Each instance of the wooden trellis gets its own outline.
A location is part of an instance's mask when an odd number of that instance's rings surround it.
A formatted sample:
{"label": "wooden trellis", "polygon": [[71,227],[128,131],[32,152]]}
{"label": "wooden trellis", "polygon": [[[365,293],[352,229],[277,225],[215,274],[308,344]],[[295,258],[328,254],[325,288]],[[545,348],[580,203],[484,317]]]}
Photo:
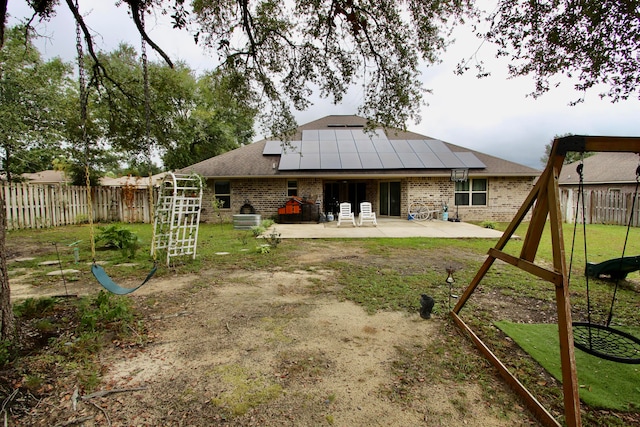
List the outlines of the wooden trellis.
{"label": "wooden trellis", "polygon": [[197,245],[202,197],[202,180],[196,175],[175,174],[170,172],[165,177],[159,190],[154,216],[154,239],[151,250],[151,255],[155,257],[160,254],[166,255],[166,263],[169,267],[171,258],[181,256],[191,256],[195,260]]}

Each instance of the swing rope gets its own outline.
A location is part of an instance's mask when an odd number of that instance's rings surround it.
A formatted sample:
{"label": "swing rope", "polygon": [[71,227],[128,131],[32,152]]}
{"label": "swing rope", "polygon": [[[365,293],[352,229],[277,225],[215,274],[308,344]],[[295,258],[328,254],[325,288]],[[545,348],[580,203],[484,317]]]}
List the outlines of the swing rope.
{"label": "swing rope", "polygon": [[[84,59],[82,41],[81,28],[78,21],[76,24],[76,46],[78,55],[79,75],[80,114],[81,124],[82,138],[85,148],[85,173],[87,192],[88,214],[88,219],[90,227],[90,236],[92,259],[92,273],[96,279],[104,288],[113,293],[119,295],[125,295],[133,292],[148,282],[153,276],[157,270],[157,263],[154,255],[154,266],[141,284],[132,288],[124,288],[115,283],[108,275],[104,269],[96,261],[96,250],[91,189],[89,161],[90,157],[90,151],[87,133],[87,128],[88,114],[87,116],[88,92],[86,89],[86,78],[84,72]],[[146,137],[148,158],[150,159],[149,124],[150,116],[147,70],[146,57],[146,50],[143,44],[143,61],[145,85],[145,95]],[[149,160],[149,185],[150,207],[151,217],[153,217],[153,203],[151,165],[151,160]],[[78,9],[78,1],[76,0],[76,9]]]}
{"label": "swing rope", "polygon": [[[632,199],[631,210],[629,217],[622,253],[620,258],[619,269],[620,271],[622,269],[623,263],[629,236],[630,229],[633,223],[634,214],[640,181],[640,163],[636,170],[636,183],[635,188],[634,195]],[[612,320],[614,304],[617,296],[617,292],[621,278],[617,277],[615,284],[614,291],[608,318],[605,326],[609,326]]]}
{"label": "swing rope", "polygon": [[[591,302],[589,280],[589,275],[585,274],[587,301],[587,322],[573,322],[574,342],[575,346],[585,352],[600,358],[616,362],[631,364],[640,364],[640,339],[628,333],[610,327],[619,284],[621,278],[617,277],[606,323],[602,325],[593,323],[591,316]],[[581,199],[585,264],[587,263],[587,242],[584,194],[583,161],[576,167],[580,178],[574,226],[574,231],[569,272],[570,277],[574,251],[578,212],[578,208]],[[640,163],[636,171],[636,184],[622,252],[620,259],[620,270],[622,267],[633,219],[640,181]]]}

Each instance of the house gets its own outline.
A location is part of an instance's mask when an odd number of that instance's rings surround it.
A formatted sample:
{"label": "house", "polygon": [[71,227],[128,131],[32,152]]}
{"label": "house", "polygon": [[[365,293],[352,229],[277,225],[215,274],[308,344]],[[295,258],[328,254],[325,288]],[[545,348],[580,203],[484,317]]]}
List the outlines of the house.
{"label": "house", "polygon": [[[563,166],[558,181],[560,190],[561,210],[563,218],[566,222],[582,221],[583,216],[586,223],[597,223],[627,225],[632,212],[630,207],[635,206],[633,213],[633,226],[639,226],[640,212],[634,200],[636,196],[638,173],[640,173],[640,158],[637,154],[630,152],[599,152],[583,159]],[[583,187],[582,192],[579,186],[580,176],[577,169],[582,162]]]}
{"label": "house", "polygon": [[[637,169],[640,165],[640,157],[634,153],[604,152],[600,152],[583,159],[583,184],[585,190],[630,193],[635,191],[636,177],[636,173]],[[577,161],[570,164],[564,165],[561,172],[558,183],[561,189],[577,189],[579,184],[579,175],[577,171],[577,167],[582,161]]]}
{"label": "house", "polygon": [[64,171],[54,170],[45,170],[40,172],[32,173],[25,173],[21,175],[26,181],[32,184],[53,185],[70,184],[71,180]]}
{"label": "house", "polygon": [[[129,175],[115,178],[111,177],[101,177],[98,183],[102,186],[125,187],[130,187],[140,189],[144,189],[148,188],[150,183],[148,176],[143,177]],[[152,175],[151,182],[154,187],[161,185],[167,172],[163,172],[158,174]]]}
{"label": "house", "polygon": [[[369,201],[378,217],[408,218],[409,205],[417,202],[437,211],[446,205],[451,216],[457,214],[464,221],[508,221],[513,218],[540,173],[535,169],[408,131],[375,129],[371,132],[365,129],[366,119],[356,116],[331,115],[300,126],[290,141],[262,140],[192,165],[177,172],[201,174],[207,181],[201,218],[206,221],[215,219],[212,204],[214,197],[224,203],[219,213],[229,220],[248,202],[264,218],[277,218],[278,212],[293,196],[315,201],[322,213],[337,213],[339,203],[349,201],[357,215],[360,202]],[[463,177],[460,182],[452,181],[453,175]]]}

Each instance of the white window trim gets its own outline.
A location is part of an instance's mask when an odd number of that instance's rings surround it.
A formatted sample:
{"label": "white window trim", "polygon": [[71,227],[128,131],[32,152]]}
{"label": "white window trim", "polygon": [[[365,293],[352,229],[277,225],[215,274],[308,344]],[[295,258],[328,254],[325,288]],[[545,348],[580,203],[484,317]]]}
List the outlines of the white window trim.
{"label": "white window trim", "polygon": [[[467,191],[460,191],[456,190],[454,185],[454,201],[457,194],[468,194],[468,204],[460,204],[456,206],[468,206],[472,207],[477,206],[488,206],[488,189],[489,183],[487,178],[471,178],[468,180],[469,188]],[[474,194],[485,194],[485,204],[481,205],[473,205],[472,202]],[[485,190],[481,191],[473,190],[473,180],[481,180],[485,181]]]}

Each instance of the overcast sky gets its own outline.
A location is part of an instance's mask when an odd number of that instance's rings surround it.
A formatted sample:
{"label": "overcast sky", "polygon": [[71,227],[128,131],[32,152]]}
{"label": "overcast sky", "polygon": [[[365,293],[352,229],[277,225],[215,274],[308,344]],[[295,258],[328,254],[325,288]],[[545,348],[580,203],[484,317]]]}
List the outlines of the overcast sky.
{"label": "overcast sky", "polygon": [[[488,78],[477,79],[473,72],[460,76],[454,74],[456,64],[477,50],[479,43],[466,29],[459,29],[455,35],[456,41],[442,58],[441,64],[423,69],[422,80],[426,88],[433,90],[433,94],[426,94],[421,123],[407,123],[408,130],[536,168],[542,168],[540,161],[544,148],[556,135],[570,134],[625,136],[640,136],[640,100],[634,99],[614,104],[599,98],[597,89],[587,94],[585,103],[572,107],[567,104],[578,97],[568,82],[537,99],[525,97],[533,88],[533,80],[529,78],[508,79],[506,75],[507,61],[494,60],[492,45],[483,45],[478,54],[493,74]],[[82,13],[91,29],[99,35],[95,39],[98,49],[111,50],[123,41],[139,48],[140,40],[133,23],[128,17],[125,6],[115,7],[115,0],[81,1]],[[202,52],[187,33],[171,29],[170,25],[147,18],[147,28],[153,40],[160,45],[172,59],[186,61],[195,72],[211,69],[216,65],[216,54]],[[38,45],[45,57],[60,56],[66,60],[75,60],[75,25],[63,2],[58,8],[59,12],[46,26],[40,26],[40,33],[50,36],[49,40],[41,40]],[[360,89],[353,89],[339,106],[325,100],[319,100],[308,110],[295,115],[300,124],[332,114],[355,114],[361,97]],[[9,0],[10,26],[29,12],[24,0]],[[159,61],[159,56],[154,56],[149,49],[151,59]]]}

